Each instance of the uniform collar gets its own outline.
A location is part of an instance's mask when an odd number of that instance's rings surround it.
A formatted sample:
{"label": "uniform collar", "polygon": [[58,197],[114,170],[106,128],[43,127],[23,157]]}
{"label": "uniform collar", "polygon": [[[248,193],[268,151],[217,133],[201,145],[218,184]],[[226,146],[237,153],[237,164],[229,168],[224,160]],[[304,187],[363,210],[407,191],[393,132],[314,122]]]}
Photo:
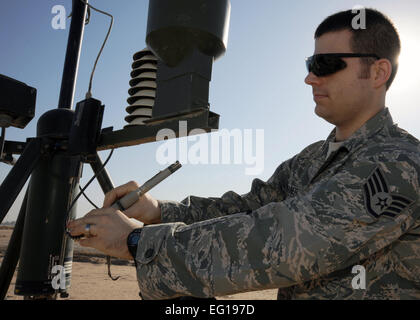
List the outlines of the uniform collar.
{"label": "uniform collar", "polygon": [[[374,116],[370,119],[361,127],[357,130],[347,139],[343,141],[343,145],[341,147],[345,147],[349,151],[355,146],[360,145],[358,144],[363,143],[375,134],[384,127],[389,127],[393,125],[393,120],[388,108],[385,107]],[[325,141],[322,149],[328,148],[330,142],[335,142],[335,137],[336,129],[334,128],[329,135]]]}

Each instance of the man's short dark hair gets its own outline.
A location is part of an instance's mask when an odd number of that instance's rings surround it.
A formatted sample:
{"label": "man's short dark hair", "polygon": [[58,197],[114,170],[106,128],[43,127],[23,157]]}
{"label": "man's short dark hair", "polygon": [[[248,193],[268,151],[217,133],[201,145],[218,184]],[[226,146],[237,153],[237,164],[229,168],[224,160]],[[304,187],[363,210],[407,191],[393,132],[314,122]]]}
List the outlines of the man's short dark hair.
{"label": "man's short dark hair", "polygon": [[[366,29],[361,28],[357,29],[353,28],[353,21],[360,12],[357,8],[354,13],[350,10],[339,12],[326,18],[318,27],[315,33],[315,39],[320,38],[324,33],[348,30],[352,33],[352,38],[350,46],[354,53],[372,53],[389,60],[392,66],[392,72],[390,77],[386,84],[387,91],[396,76],[398,68],[398,59],[401,48],[401,43],[398,33],[391,20],[383,14],[375,9],[363,8],[365,10],[366,24]],[[370,78],[370,65],[374,62],[373,58],[361,58],[362,64],[362,71],[361,78]]]}

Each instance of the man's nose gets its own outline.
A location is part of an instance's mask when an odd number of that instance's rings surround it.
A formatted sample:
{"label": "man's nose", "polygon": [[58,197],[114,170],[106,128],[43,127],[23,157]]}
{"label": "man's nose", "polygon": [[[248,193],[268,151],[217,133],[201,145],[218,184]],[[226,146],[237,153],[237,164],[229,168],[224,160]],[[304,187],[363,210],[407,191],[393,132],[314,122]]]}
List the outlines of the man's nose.
{"label": "man's nose", "polygon": [[320,83],[320,78],[316,76],[316,75],[311,72],[310,71],[304,80],[305,83],[312,86],[313,85],[319,85]]}

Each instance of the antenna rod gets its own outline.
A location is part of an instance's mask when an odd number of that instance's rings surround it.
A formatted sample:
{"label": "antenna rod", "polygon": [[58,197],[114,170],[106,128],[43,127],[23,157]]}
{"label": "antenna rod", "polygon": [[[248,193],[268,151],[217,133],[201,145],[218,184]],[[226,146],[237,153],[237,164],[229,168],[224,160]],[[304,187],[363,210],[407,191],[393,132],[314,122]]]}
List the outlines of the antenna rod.
{"label": "antenna rod", "polygon": [[72,109],[77,76],[82,41],[83,37],[87,7],[85,3],[79,0],[73,0],[71,22],[68,39],[67,48],[64,65],[62,81],[58,105],[58,108]]}

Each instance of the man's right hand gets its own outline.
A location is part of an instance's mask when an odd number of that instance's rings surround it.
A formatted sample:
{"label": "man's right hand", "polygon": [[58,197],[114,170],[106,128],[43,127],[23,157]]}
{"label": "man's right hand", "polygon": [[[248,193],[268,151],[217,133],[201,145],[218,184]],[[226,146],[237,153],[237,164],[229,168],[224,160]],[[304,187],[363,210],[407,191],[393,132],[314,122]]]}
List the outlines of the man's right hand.
{"label": "man's right hand", "polygon": [[[159,206],[157,200],[147,193],[145,193],[142,197],[129,208],[123,212],[127,217],[136,219],[144,223],[145,225],[150,224],[161,223],[161,214]],[[130,192],[136,190],[141,186],[137,182],[131,181],[114,189],[107,193],[106,194],[104,199],[103,208],[109,207],[116,201],[124,196]]]}

